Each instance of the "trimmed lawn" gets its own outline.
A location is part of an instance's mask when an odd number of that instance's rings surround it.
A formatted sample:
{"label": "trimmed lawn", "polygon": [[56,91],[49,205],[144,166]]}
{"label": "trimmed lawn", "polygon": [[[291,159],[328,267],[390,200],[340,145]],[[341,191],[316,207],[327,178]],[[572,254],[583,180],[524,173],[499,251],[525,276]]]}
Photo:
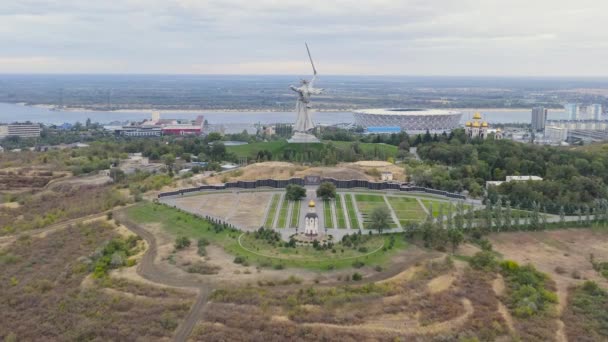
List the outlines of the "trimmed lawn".
{"label": "trimmed lawn", "polygon": [[[378,194],[355,194],[356,204],[363,217],[364,223],[363,221],[364,228],[367,228],[370,222],[370,217],[373,210],[378,207],[383,207],[390,211],[382,195]],[[391,223],[388,228],[396,228],[399,226],[391,219]]]}
{"label": "trimmed lawn", "polygon": [[346,229],[347,227],[345,214],[342,205],[342,198],[339,193],[338,195],[337,193],[335,200],[335,205],[337,224],[338,228]]}
{"label": "trimmed lawn", "polygon": [[345,201],[351,228],[352,229],[359,229],[360,227],[359,221],[357,215],[353,201],[353,198],[351,194],[344,194]]}
{"label": "trimmed lawn", "polygon": [[300,218],[301,201],[294,201],[293,204],[290,223],[290,228],[294,228],[298,227]]}
{"label": "trimmed lawn", "polygon": [[415,198],[403,197],[387,197],[387,199],[394,210],[402,226],[412,222],[418,222],[423,221],[426,217],[426,213]]}
{"label": "trimmed lawn", "polygon": [[280,195],[275,193],[272,197],[270,207],[268,211],[268,212],[264,226],[264,227],[269,228],[273,228],[273,225],[276,212],[279,203]]}
{"label": "trimmed lawn", "polygon": [[286,196],[284,196],[282,201],[278,219],[277,228],[286,228],[288,212],[289,202]]}
{"label": "trimmed lawn", "polygon": [[333,218],[332,213],[331,206],[331,202],[329,201],[323,201],[324,205],[324,214],[325,226],[328,228],[334,228]]}
{"label": "trimmed lawn", "polygon": [[437,217],[439,213],[439,210],[440,206],[443,206],[443,215],[447,215],[448,211],[449,211],[449,207],[452,207],[452,213],[455,213],[456,209],[450,202],[436,201],[425,199],[421,199],[422,202],[430,213],[431,209],[431,205],[432,207],[432,213],[433,217]]}
{"label": "trimmed lawn", "polygon": [[[168,233],[174,237],[189,237],[195,244],[198,239],[205,238],[211,243],[218,245],[231,255],[244,257],[248,263],[267,267],[276,267],[280,265],[287,267],[303,268],[320,271],[344,268],[351,268],[354,261],[360,261],[368,265],[382,265],[389,261],[391,256],[408,246],[403,234],[395,234],[370,237],[362,246],[366,247],[366,251],[362,252],[357,249],[344,247],[339,242],[334,245],[335,253],[330,250],[316,250],[312,247],[304,247],[290,248],[279,245],[273,246],[262,240],[255,240],[252,234],[246,234],[238,231],[226,230],[215,232],[207,221],[191,214],[174,209],[164,205],[146,202],[124,209],[126,213],[132,221],[142,224],[158,224]],[[392,235],[395,239],[395,243],[392,249],[384,251],[382,246],[388,246]],[[239,245],[239,239],[242,235],[241,242],[246,249]]]}

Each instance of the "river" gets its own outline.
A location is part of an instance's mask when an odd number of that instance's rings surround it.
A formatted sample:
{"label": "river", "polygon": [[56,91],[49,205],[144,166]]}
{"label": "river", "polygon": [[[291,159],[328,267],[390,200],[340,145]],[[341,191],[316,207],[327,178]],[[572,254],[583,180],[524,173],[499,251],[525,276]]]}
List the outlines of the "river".
{"label": "river", "polygon": [[[78,122],[84,123],[89,117],[92,122],[107,124],[112,122],[139,121],[150,118],[151,111],[86,111],[82,110],[54,111],[44,107],[30,106],[19,104],[0,103],[0,123],[20,122],[27,121],[49,124],[73,123]],[[179,111],[162,111],[161,118],[193,119],[198,115],[202,115],[212,124],[249,124],[260,123],[264,124],[275,123],[289,123],[295,121],[295,112],[272,112],[266,111],[236,112],[228,111],[224,112],[214,111],[187,112]],[[531,111],[526,109],[522,110],[491,110],[481,111],[485,120],[491,123],[530,123]],[[354,121],[352,113],[347,111],[340,112],[315,112],[313,117],[316,123],[326,125],[341,123],[349,123]],[[550,110],[548,119],[566,119],[566,113],[562,110]],[[462,119],[463,123],[471,118],[474,112],[473,110],[460,110],[464,113]]]}

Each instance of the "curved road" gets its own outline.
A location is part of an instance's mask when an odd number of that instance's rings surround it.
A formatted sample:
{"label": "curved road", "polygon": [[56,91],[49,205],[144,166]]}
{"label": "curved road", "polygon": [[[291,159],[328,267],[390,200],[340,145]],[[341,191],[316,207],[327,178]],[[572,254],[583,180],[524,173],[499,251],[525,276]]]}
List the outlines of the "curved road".
{"label": "curved road", "polygon": [[134,222],[128,219],[126,215],[121,211],[117,211],[114,215],[131,231],[144,239],[148,244],[148,248],[137,266],[137,273],[144,278],[153,282],[173,287],[190,288],[195,288],[199,291],[196,300],[190,311],[175,331],[173,341],[186,341],[195,326],[203,316],[205,307],[209,296],[213,289],[211,284],[206,281],[181,278],[169,273],[164,269],[154,262],[158,253],[158,249],[156,239],[151,233]]}

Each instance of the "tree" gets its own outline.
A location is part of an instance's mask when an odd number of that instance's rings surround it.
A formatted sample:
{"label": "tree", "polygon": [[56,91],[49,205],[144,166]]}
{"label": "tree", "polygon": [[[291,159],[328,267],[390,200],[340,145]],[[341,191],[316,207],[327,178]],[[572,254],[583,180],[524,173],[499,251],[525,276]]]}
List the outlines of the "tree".
{"label": "tree", "polygon": [[295,184],[289,184],[286,188],[286,196],[288,200],[294,201],[298,201],[305,197],[306,196],[306,192],[305,188],[299,185]]}
{"label": "tree", "polygon": [[173,154],[169,153],[167,154],[165,154],[161,157],[164,164],[170,169],[172,168],[172,166],[175,162],[175,157]]}
{"label": "tree", "polygon": [[499,198],[495,205],[494,210],[495,223],[496,231],[500,232],[500,231],[504,224],[503,219],[502,204],[502,200]]}
{"label": "tree", "polygon": [[333,183],[329,182],[322,182],[317,190],[317,196],[323,198],[323,200],[327,200],[332,199],[336,197],[336,187]]}
{"label": "tree", "polygon": [[224,159],[226,152],[226,148],[224,144],[220,141],[215,141],[211,147],[210,156],[214,161],[220,161]]}
{"label": "tree", "polygon": [[559,221],[561,227],[565,226],[565,212],[563,204],[561,207],[560,205],[559,216]]}
{"label": "tree", "polygon": [[463,242],[464,238],[464,234],[460,230],[456,229],[452,229],[448,230],[448,237],[452,246],[452,254],[454,254],[459,245]]}
{"label": "tree", "polygon": [[381,234],[383,229],[388,228],[390,223],[390,213],[388,209],[384,206],[378,206],[372,210],[370,217],[370,223],[369,228],[377,230]]}
{"label": "tree", "polygon": [[111,168],[109,174],[109,175],[114,182],[119,182],[125,179],[126,178],[125,174],[121,169],[117,168]]}
{"label": "tree", "polygon": [[462,230],[464,227],[464,218],[465,212],[464,205],[462,201],[459,201],[456,207],[456,215],[454,218],[454,224],[456,229]]}
{"label": "tree", "polygon": [[511,230],[512,228],[512,217],[511,202],[507,200],[506,202],[506,206],[504,216],[504,228],[507,230]]}

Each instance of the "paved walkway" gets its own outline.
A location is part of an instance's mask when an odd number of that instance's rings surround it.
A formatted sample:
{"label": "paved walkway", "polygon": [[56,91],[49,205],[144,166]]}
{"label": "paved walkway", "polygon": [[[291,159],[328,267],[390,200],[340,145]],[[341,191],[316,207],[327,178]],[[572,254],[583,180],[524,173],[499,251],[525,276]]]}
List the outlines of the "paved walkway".
{"label": "paved walkway", "polygon": [[383,196],[383,198],[390,212],[392,218],[395,223],[397,224],[398,228],[402,228],[401,224],[393,208],[386,197],[387,196]]}

